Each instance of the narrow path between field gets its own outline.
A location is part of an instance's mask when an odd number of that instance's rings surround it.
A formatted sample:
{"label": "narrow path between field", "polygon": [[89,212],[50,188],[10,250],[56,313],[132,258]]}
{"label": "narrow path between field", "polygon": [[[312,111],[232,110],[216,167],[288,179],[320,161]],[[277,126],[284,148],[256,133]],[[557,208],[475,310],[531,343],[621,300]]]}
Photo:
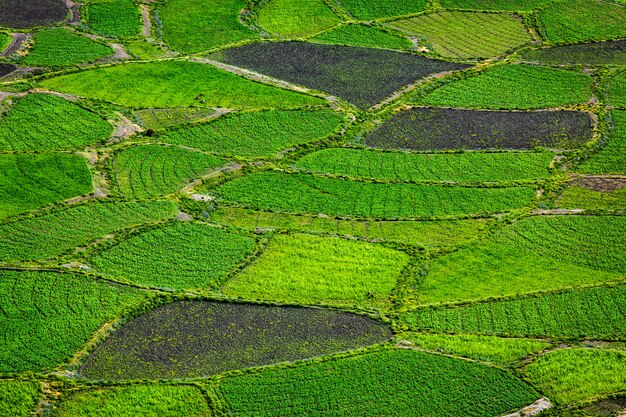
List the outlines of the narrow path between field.
{"label": "narrow path between field", "polygon": [[549,399],[544,397],[539,399],[532,404],[514,413],[503,416],[504,417],[528,417],[536,415],[552,407],[553,406]]}
{"label": "narrow path between field", "polygon": [[143,24],[142,35],[145,37],[150,37],[151,33],[151,26],[150,9],[149,5],[145,4],[141,4],[140,6],[142,15]]}
{"label": "narrow path between field", "polygon": [[8,46],[4,51],[0,53],[0,57],[4,57],[12,55],[20,49],[23,42],[24,42],[29,38],[29,34],[23,33],[13,33],[9,35],[11,35],[12,39]]}

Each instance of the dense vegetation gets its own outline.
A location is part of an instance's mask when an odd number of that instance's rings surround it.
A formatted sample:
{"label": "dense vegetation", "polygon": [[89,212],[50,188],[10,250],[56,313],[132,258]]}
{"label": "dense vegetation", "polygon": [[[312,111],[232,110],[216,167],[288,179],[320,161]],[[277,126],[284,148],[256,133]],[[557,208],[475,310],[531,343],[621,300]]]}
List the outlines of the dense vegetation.
{"label": "dense vegetation", "polygon": [[92,62],[113,54],[113,50],[107,46],[61,28],[56,28],[52,29],[48,29],[37,32],[34,37],[35,45],[24,58],[22,62],[27,65],[32,66],[38,66],[57,67]]}
{"label": "dense vegetation", "polygon": [[620,40],[618,41],[613,41],[594,43],[588,43],[576,45],[567,45],[536,49],[526,51],[521,56],[522,60],[547,63],[552,64],[571,64],[594,65],[626,65],[626,40]]}
{"label": "dense vegetation", "polygon": [[58,22],[64,19],[68,12],[65,2],[62,0],[3,0],[0,4],[0,26],[4,26],[14,28],[25,28]]}
{"label": "dense vegetation", "polygon": [[617,110],[612,112],[614,124],[614,130],[608,139],[608,143],[588,160],[578,167],[577,171],[581,172],[601,174],[620,173],[626,173],[626,111],[622,110]]}
{"label": "dense vegetation", "polygon": [[27,417],[32,416],[38,402],[41,390],[41,385],[35,381],[13,380],[4,380],[0,382],[0,415],[15,417]]}
{"label": "dense vegetation", "polygon": [[608,98],[611,104],[618,108],[626,109],[626,72],[622,72],[616,77],[612,80],[610,85],[609,96]]}
{"label": "dense vegetation", "polygon": [[552,2],[552,0],[440,0],[442,7],[446,8],[457,9],[480,10],[494,10],[517,11],[530,11],[535,9],[539,9]]}
{"label": "dense vegetation", "polygon": [[141,27],[141,17],[137,6],[133,0],[101,0],[97,2],[89,4],[86,9],[89,28],[102,35],[113,37],[134,37],[139,35]]}
{"label": "dense vegetation", "polygon": [[147,129],[152,129],[153,131],[164,130],[178,125],[203,122],[215,117],[217,114],[216,109],[193,107],[176,107],[172,108],[152,109],[143,109],[135,111],[134,115],[139,123]]}
{"label": "dense vegetation", "polygon": [[317,33],[338,24],[340,21],[339,17],[329,8],[323,0],[271,0],[258,11],[258,23],[266,30],[276,35],[288,38],[295,38]]}
{"label": "dense vegetation", "polygon": [[340,4],[353,16],[359,19],[368,20],[390,17],[415,13],[423,11],[426,3],[426,0],[417,0],[409,2],[402,0],[388,0],[384,1],[372,0],[341,0]]}
{"label": "dense vegetation", "polygon": [[332,30],[320,34],[311,39],[315,42],[333,44],[362,47],[395,49],[400,50],[407,50],[413,48],[413,43],[407,38],[385,30],[380,27],[361,24],[350,24],[340,26]]}

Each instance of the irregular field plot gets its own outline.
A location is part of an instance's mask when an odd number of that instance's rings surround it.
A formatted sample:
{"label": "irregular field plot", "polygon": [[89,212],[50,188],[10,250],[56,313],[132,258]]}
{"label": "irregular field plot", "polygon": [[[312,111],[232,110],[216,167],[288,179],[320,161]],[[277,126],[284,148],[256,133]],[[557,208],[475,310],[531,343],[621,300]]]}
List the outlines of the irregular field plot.
{"label": "irregular field plot", "polygon": [[552,64],[571,64],[594,65],[626,65],[626,40],[614,41],[592,43],[588,43],[577,45],[566,45],[526,51],[521,56],[522,60],[529,61],[542,62]]}
{"label": "irregular field plot", "polygon": [[[209,107],[244,108],[264,108],[268,107],[289,108],[325,104],[324,100],[250,81],[209,65],[185,61],[165,61],[161,62],[128,64],[80,72],[48,79],[40,83],[43,87],[58,91],[117,103],[134,108],[173,107],[200,105]],[[201,95],[205,103],[195,100]]]}
{"label": "irregular field plot", "polygon": [[246,68],[313,89],[323,91],[340,97],[362,108],[367,108],[379,102],[400,88],[417,80],[432,74],[466,68],[466,65],[433,60],[420,56],[386,50],[296,42],[272,42],[248,45],[224,51],[220,57],[227,63]]}
{"label": "irregular field plot", "polygon": [[548,167],[554,155],[546,152],[538,153],[473,153],[451,154],[421,154],[340,148],[322,150],[308,155],[297,161],[295,167],[304,171],[362,178],[374,178],[401,181],[499,181],[512,180],[517,181],[547,178],[549,174]]}
{"label": "irregular field plot", "polygon": [[410,350],[392,350],[292,368],[274,370],[270,369],[257,373],[224,378],[219,389],[229,407],[229,414],[235,416],[309,416],[314,415],[354,417],[371,417],[385,415],[405,416],[416,415],[439,417],[458,415],[489,417],[513,411],[533,402],[538,396],[531,388],[504,371],[479,364]]}
{"label": "irregular field plot", "polygon": [[515,112],[502,112],[447,109],[414,108],[396,114],[367,136],[364,141],[367,146],[388,149],[404,149],[424,151],[429,150],[443,150],[466,149],[470,150],[501,149],[528,150],[537,147],[568,149],[580,146],[592,139],[592,120],[586,113],[569,111]]}
{"label": "irregular field plot", "polygon": [[624,340],[626,333],[626,286],[617,286],[572,290],[526,298],[472,304],[458,307],[434,307],[422,308],[401,317],[401,321],[414,330],[426,330],[438,332],[471,333],[518,336],[582,338],[615,339]]}
{"label": "irregular field plot", "polygon": [[115,154],[112,165],[116,188],[119,194],[129,199],[145,199],[173,193],[179,190],[195,178],[226,164],[225,161],[217,157],[171,146],[148,145],[129,148]]}
{"label": "irregular field plot", "polygon": [[626,217],[606,216],[538,216],[525,218],[497,232],[492,239],[476,243],[460,251],[443,256],[430,264],[427,275],[422,280],[420,287],[421,300],[425,303],[448,301],[470,300],[501,296],[508,296],[539,291],[546,291],[625,278],[626,264],[626,243],[623,238],[623,231],[626,226]]}
{"label": "irregular field plot", "polygon": [[626,389],[626,352],[620,352],[608,350],[580,349],[565,349],[549,353],[538,359],[525,369],[525,372],[533,383],[559,402],[565,404],[585,400],[600,395],[612,393]]}
{"label": "irregular field plot", "polygon": [[52,417],[78,417],[88,415],[94,417],[125,417],[132,416],[151,417],[155,416],[168,417],[209,417],[213,416],[203,395],[197,387],[180,385],[176,386],[160,385],[131,385],[133,386],[103,388],[81,391],[71,394],[57,402]]}
{"label": "irregular field plot", "polygon": [[471,188],[409,184],[372,183],[329,178],[319,178],[314,176],[301,174],[290,174],[274,171],[269,171],[238,178],[221,186],[213,192],[216,196],[226,202],[235,203],[251,208],[281,211],[350,216],[372,217],[380,219],[399,218],[408,218],[502,212],[522,207],[530,203],[534,195],[533,189],[529,187],[503,188]]}
{"label": "irregular field plot", "polygon": [[[0,63],[0,77],[3,77],[10,74],[18,68],[15,66],[16,65]],[[1,46],[0,48],[1,50]]]}
{"label": "irregular field plot", "polygon": [[63,0],[3,0],[0,4],[0,26],[4,26],[14,28],[25,28],[58,22],[64,20],[68,12],[68,10]]}
{"label": "irregular field plot", "polygon": [[339,23],[340,21],[339,17],[325,4],[324,0],[271,0],[258,11],[258,22],[263,28],[276,35],[289,38],[293,38],[311,35],[331,27]]}
{"label": "irregular field plot", "polygon": [[141,25],[141,18],[139,10],[137,6],[133,0],[103,0],[96,3],[89,4],[86,8],[88,26],[95,31],[102,35],[114,37],[134,37],[140,35]]}
{"label": "irregular field plot", "polygon": [[235,234],[207,225],[182,222],[176,223],[135,235],[91,258],[90,262],[99,271],[108,275],[124,277],[136,283],[148,286],[179,289],[201,288],[214,284],[224,275],[243,261],[254,250],[255,242],[252,238]]}
{"label": "irregular field plot", "polygon": [[619,108],[626,109],[626,72],[623,72],[612,80],[610,85],[609,96],[609,100],[612,105]]}
{"label": "irregular field plot", "polygon": [[0,150],[9,151],[53,150],[62,149],[81,148],[105,140],[112,132],[112,126],[98,116],[66,100],[52,95],[42,94],[30,94],[18,100],[0,120]]}
{"label": "irregular field plot", "polygon": [[328,310],[195,301],[183,301],[159,307],[149,313],[132,320],[111,336],[87,359],[80,372],[89,378],[108,379],[178,378],[207,376],[230,370],[303,359],[369,345],[387,340],[392,335],[389,328],[369,318],[352,314]]}
{"label": "irregular field plot", "polygon": [[296,303],[311,304],[359,305],[369,307],[383,307],[389,304],[388,297],[394,288],[402,270],[409,260],[408,254],[372,244],[341,239],[300,234],[275,236],[260,258],[240,274],[225,284],[223,291],[227,295],[251,299]]}
{"label": "irregular field plot", "polygon": [[470,108],[495,109],[530,109],[547,108],[586,103],[591,97],[591,77],[585,74],[559,69],[527,65],[503,65],[488,69],[475,76],[443,85],[423,97],[419,97],[415,100],[422,104],[438,106]]}
{"label": "irregular field plot", "polygon": [[282,149],[304,144],[322,139],[338,129],[344,118],[342,113],[329,110],[311,111],[300,110],[288,111],[278,111],[277,110],[226,115],[210,123],[169,131],[159,138],[161,142],[187,146],[220,154],[250,157],[269,157]]}
{"label": "irregular field plot", "polygon": [[59,154],[17,154],[0,156],[0,218],[11,216],[32,210],[73,197],[89,193],[92,189],[92,182],[91,175],[84,159],[75,155]]}
{"label": "irregular field plot", "polygon": [[116,286],[89,278],[68,274],[33,272],[1,271],[0,276],[0,305],[4,313],[0,320],[0,326],[3,334],[0,352],[0,372],[39,371],[45,370],[67,361],[95,332],[100,326],[133,305],[146,299],[146,293],[125,287]]}
{"label": "irregular field plot", "polygon": [[[6,33],[0,32],[0,51],[4,51],[7,46],[8,46],[10,41],[11,41],[11,37],[10,35]],[[0,74],[2,74],[1,71]]]}
{"label": "irregular field plot", "polygon": [[425,40],[420,40],[420,44],[425,45],[444,57],[465,59],[470,58],[486,58],[501,55],[510,50],[529,42],[531,38],[519,17],[504,14],[444,11],[423,15],[408,19],[390,22],[385,25],[392,28],[420,38],[424,36]]}
{"label": "irregular field plot", "polygon": [[348,24],[318,35],[310,40],[320,43],[334,44],[351,46],[375,48],[381,48],[403,50],[409,50],[413,47],[413,43],[406,37],[402,37],[397,34],[384,30],[380,27],[372,26],[361,24]]}
{"label": "irregular field plot", "polygon": [[427,246],[444,246],[462,243],[485,231],[487,224],[486,220],[468,220],[434,221],[421,222],[417,221],[369,221],[341,220],[324,216],[306,216],[294,214],[265,212],[236,208],[222,208],[211,213],[211,220],[220,223],[250,229],[271,229],[305,231],[316,233],[324,233],[347,236],[356,236],[369,239]]}
{"label": "irregular field plot", "polygon": [[358,19],[365,20],[371,20],[380,18],[384,18],[415,13],[423,11],[427,0],[416,0],[408,2],[403,0],[388,0],[384,1],[374,0],[341,0],[340,5],[352,15]]}
{"label": "irregular field plot", "polygon": [[621,173],[626,173],[626,111],[618,110],[612,112],[615,129],[610,136],[607,144],[598,152],[576,169],[578,172],[602,174]]}
{"label": "irregular field plot", "polygon": [[180,108],[146,109],[134,111],[134,114],[138,122],[147,129],[158,130],[162,130],[179,125],[184,124],[196,123],[206,121],[217,115],[217,110],[213,109],[190,107],[188,108],[182,107]]}
{"label": "irregular field plot", "polygon": [[539,9],[553,1],[554,0],[440,0],[442,7],[450,9],[488,10],[521,11],[530,11],[535,9]]}
{"label": "irregular field plot", "polygon": [[619,189],[612,191],[598,191],[575,185],[568,186],[555,202],[555,206],[559,208],[570,209],[601,210],[626,210],[626,181],[623,181]]}
{"label": "irregular field plot", "polygon": [[22,63],[29,66],[38,66],[57,67],[91,62],[113,54],[114,52],[112,48],[85,37],[60,28],[48,29],[37,32],[34,37],[35,45],[22,60]]}
{"label": "irregular field plot", "polygon": [[38,382],[18,380],[5,380],[0,383],[0,415],[15,417],[29,417],[33,415],[41,395],[41,386]]}

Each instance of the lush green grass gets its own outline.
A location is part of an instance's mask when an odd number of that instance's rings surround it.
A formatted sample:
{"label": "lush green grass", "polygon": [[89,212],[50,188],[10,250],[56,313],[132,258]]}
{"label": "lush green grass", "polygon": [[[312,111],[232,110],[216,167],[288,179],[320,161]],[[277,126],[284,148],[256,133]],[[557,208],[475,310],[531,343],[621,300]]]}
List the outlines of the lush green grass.
{"label": "lush green grass", "polygon": [[9,34],[2,32],[0,32],[0,51],[4,51],[4,49],[8,46],[10,41],[11,41],[11,38]]}
{"label": "lush green grass", "polygon": [[240,274],[225,284],[222,291],[227,295],[251,299],[310,304],[359,305],[369,307],[383,307],[389,304],[388,298],[409,258],[406,254],[374,244],[341,239],[300,234],[275,236],[259,259]]}
{"label": "lush green grass", "polygon": [[326,137],[338,128],[344,117],[342,113],[330,110],[312,111],[294,110],[296,111],[268,111],[230,114],[222,117],[210,123],[169,131],[159,138],[160,142],[182,145],[220,154],[249,157],[270,157],[280,150],[287,148],[312,142]]}
{"label": "lush green grass", "polygon": [[506,14],[482,13],[451,11],[445,11],[422,15],[417,17],[386,23],[389,27],[419,38],[422,45],[445,57],[465,59],[472,58],[486,58],[501,55],[510,50],[529,42],[531,38],[519,17]]}
{"label": "lush green grass", "polygon": [[270,0],[267,4],[258,11],[258,23],[265,29],[275,35],[290,38],[296,38],[314,34],[320,32],[337,24],[340,22],[339,17],[325,4],[324,0]]}
{"label": "lush green grass", "polygon": [[94,41],[88,38],[60,28],[55,28],[51,29],[47,29],[37,32],[34,37],[35,45],[22,60],[23,64],[30,66],[58,67],[91,62],[113,54],[114,52],[112,48]]}
{"label": "lush green grass", "polygon": [[542,8],[544,6],[553,1],[554,0],[439,0],[442,7],[450,9],[486,10],[524,11],[529,11]]}
{"label": "lush green grass", "polygon": [[174,217],[179,212],[174,202],[149,202],[143,203],[107,202],[81,205],[58,210],[35,217],[22,219],[6,223],[0,225],[0,262],[10,262],[48,259],[62,254],[97,239],[130,227]]}
{"label": "lush green grass", "polygon": [[602,174],[621,173],[626,173],[626,111],[620,110],[612,111],[615,128],[614,132],[610,136],[607,144],[598,152],[576,169],[578,172]]}
{"label": "lush green grass", "polygon": [[150,109],[136,110],[134,114],[138,122],[147,129],[152,129],[153,131],[164,130],[178,125],[196,123],[207,121],[216,115],[216,110],[208,108],[188,107],[180,107],[176,108]]}
{"label": "lush green grass", "polygon": [[139,59],[144,60],[149,60],[166,58],[169,54],[161,47],[149,42],[150,41],[138,39],[140,40],[129,41],[124,44],[127,52],[133,56]]}
{"label": "lush green grass", "polygon": [[[524,109],[547,108],[584,103],[591,99],[591,79],[588,75],[560,69],[526,65],[501,65],[487,70],[476,76],[446,84],[423,97],[418,98],[417,101],[426,105],[492,109]],[[480,90],[480,94],[475,93]]]}
{"label": "lush green grass", "polygon": [[557,200],[555,206],[558,208],[570,209],[601,210],[626,210],[626,187],[610,192],[592,190],[582,187],[572,185],[567,187]]}
{"label": "lush green grass", "polygon": [[552,398],[562,404],[568,404],[592,398],[599,395],[608,394],[626,389],[626,353],[608,350],[580,349],[565,349],[549,353],[541,357],[524,370],[534,385],[543,390]]}
{"label": "lush green grass", "polygon": [[546,291],[625,278],[626,264],[626,243],[623,238],[623,231],[626,226],[626,217],[602,216],[536,216],[523,219],[498,231],[491,239],[476,243],[460,251],[443,256],[428,265],[428,274],[423,278],[419,288],[420,298],[423,303],[480,299],[499,296],[509,296],[539,291]]}
{"label": "lush green grass", "polygon": [[185,53],[195,53],[223,45],[256,38],[258,35],[240,23],[238,19],[241,11],[247,6],[248,2],[244,0],[222,0],[218,2],[212,0],[167,0],[159,3],[156,10],[163,27],[163,36],[165,40],[172,49]]}
{"label": "lush green grass", "polygon": [[227,402],[229,415],[238,416],[278,417],[288,415],[296,417],[317,415],[353,417],[396,416],[422,416],[439,417],[460,416],[489,417],[514,411],[533,402],[538,396],[531,388],[508,373],[499,369],[442,356],[407,350],[390,350],[354,357],[284,369],[268,369],[261,372],[223,378],[219,389]]}
{"label": "lush green grass", "polygon": [[146,299],[146,294],[130,288],[115,286],[92,279],[75,275],[43,272],[31,272],[1,271],[0,276],[0,305],[5,314],[0,319],[0,325],[4,336],[0,345],[0,372],[42,371],[68,361],[105,321],[111,320],[130,306]]}
{"label": "lush green grass", "polygon": [[7,380],[0,382],[0,415],[10,417],[28,417],[32,416],[41,395],[41,385],[33,381]]}
{"label": "lush green grass", "polygon": [[609,2],[590,0],[566,0],[553,3],[539,14],[539,20],[546,39],[553,42],[577,42],[593,40],[603,40],[626,36],[626,7]]}
{"label": "lush green grass", "polygon": [[507,366],[514,364],[534,353],[548,348],[552,345],[545,341],[533,339],[507,338],[492,336],[468,335],[455,335],[420,333],[405,333],[400,335],[401,339],[409,341],[418,348],[435,352],[456,355]]}
{"label": "lush green grass", "polygon": [[58,402],[52,415],[54,417],[78,417],[88,415],[94,417],[207,417],[213,416],[203,395],[197,387],[180,385],[175,386],[161,385],[136,385],[117,387],[102,388],[80,391],[68,395]]}
{"label": "lush green grass", "polygon": [[[248,80],[209,65],[185,61],[167,61],[150,63],[136,63],[92,70],[51,78],[41,82],[42,86],[53,90],[109,101],[136,108],[191,106],[192,105],[211,107],[244,108],[264,108],[268,107],[291,108],[313,105],[322,105],[326,102],[320,99],[258,83]],[[204,102],[198,101],[195,97],[200,97]]]}
{"label": "lush green grass", "polygon": [[380,219],[462,215],[476,213],[490,213],[507,211],[528,205],[534,196],[534,190],[529,187],[503,188],[472,188],[410,184],[371,183],[330,178],[320,178],[308,175],[270,171],[248,175],[236,179],[217,188],[214,193],[220,200],[232,203],[237,203],[245,207],[278,211],[299,212],[334,215],[372,217]]}
{"label": "lush green grass", "polygon": [[302,231],[306,232],[334,234],[341,236],[355,236],[373,240],[386,241],[425,246],[445,246],[459,244],[471,239],[486,230],[487,222],[483,220],[468,220],[434,221],[421,222],[417,221],[366,221],[342,220],[325,216],[307,216],[283,213],[276,213],[235,208],[221,208],[211,213],[211,220],[220,223],[250,229],[269,229]]}
{"label": "lush green grass", "polygon": [[217,157],[172,146],[148,145],[143,145],[125,149],[115,154],[112,165],[116,189],[119,194],[129,199],[146,199],[174,193],[182,188],[195,178],[226,164],[225,161]]}
{"label": "lush green grass", "polygon": [[323,43],[362,47],[377,48],[383,48],[401,50],[409,50],[413,47],[413,43],[407,38],[385,30],[380,27],[361,24],[349,24],[340,26],[337,28],[318,35],[311,39],[313,41]]}
{"label": "lush green grass", "polygon": [[611,80],[609,95],[609,103],[618,108],[626,109],[626,72],[623,72]]}
{"label": "lush green grass", "polygon": [[87,22],[89,27],[93,30],[102,35],[113,37],[134,37],[139,35],[141,30],[141,18],[139,10],[137,6],[133,0],[102,0],[97,3],[89,4],[86,8]]}
{"label": "lush green grass", "polygon": [[384,1],[376,0],[340,0],[339,4],[353,16],[361,20],[371,20],[380,18],[384,18],[415,13],[423,11],[427,0],[416,0],[408,2],[404,0],[388,0]]}
{"label": "lush green grass", "polygon": [[549,174],[548,168],[553,157],[552,153],[479,153],[471,152],[459,154],[420,154],[400,152],[384,152],[369,150],[333,148],[320,151],[307,155],[295,164],[297,168],[305,171],[363,178],[375,178],[400,181],[481,181],[485,182],[511,180],[527,180],[547,178]]}
{"label": "lush green grass", "polygon": [[176,289],[204,288],[215,283],[252,253],[256,243],[252,238],[235,234],[208,225],[183,222],[177,222],[170,225],[138,234],[92,257],[89,261],[97,270],[111,276],[123,277],[133,282],[147,286]]}
{"label": "lush green grass", "polygon": [[583,339],[617,339],[624,340],[626,333],[626,286],[579,289],[510,300],[471,304],[458,307],[430,307],[418,309],[401,317],[400,321],[413,330],[426,330],[438,332],[473,333],[527,337],[553,337]]}
{"label": "lush green grass", "polygon": [[91,175],[84,159],[75,155],[57,154],[11,154],[0,156],[0,218],[11,216],[39,208],[46,205],[91,192],[92,188],[92,182]]}
{"label": "lush green grass", "polygon": [[66,100],[52,95],[42,94],[30,94],[18,100],[0,120],[0,150],[7,151],[21,151],[65,149],[80,148],[103,141],[112,133],[112,126],[98,116]]}

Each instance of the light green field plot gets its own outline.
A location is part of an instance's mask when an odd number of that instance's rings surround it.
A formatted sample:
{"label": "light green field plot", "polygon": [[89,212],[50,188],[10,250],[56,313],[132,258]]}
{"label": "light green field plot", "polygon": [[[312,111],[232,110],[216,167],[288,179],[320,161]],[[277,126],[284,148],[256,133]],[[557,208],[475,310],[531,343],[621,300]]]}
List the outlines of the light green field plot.
{"label": "light green field plot", "polygon": [[465,249],[442,257],[428,265],[428,273],[422,280],[419,290],[421,301],[425,303],[481,299],[490,297],[509,296],[539,291],[547,291],[626,278],[626,243],[623,238],[623,231],[626,226],[626,217],[604,216],[537,216],[523,219],[497,232],[492,239],[477,243]]}
{"label": "light green field plot", "polygon": [[138,7],[133,0],[103,0],[96,3],[89,4],[86,9],[88,27],[101,35],[113,37],[134,37],[140,35],[141,25],[141,17]]}
{"label": "light green field plot", "polygon": [[18,151],[51,150],[81,148],[103,141],[109,137],[113,129],[111,125],[97,115],[86,110],[66,100],[52,95],[40,94],[30,94],[22,98],[18,99],[0,119],[0,151]]}
{"label": "light green field plot", "polygon": [[226,284],[222,291],[227,295],[251,299],[310,304],[357,305],[369,307],[384,307],[389,305],[388,298],[409,259],[407,254],[373,244],[340,239],[300,234],[275,236],[261,257],[256,262]]}
{"label": "light green field plot", "polygon": [[101,388],[72,393],[61,399],[52,415],[54,417],[76,417],[88,415],[95,417],[177,417],[181,416],[192,417],[209,417],[213,416],[203,395],[197,387],[181,385],[177,386],[159,385],[131,385],[133,386]]}
{"label": "light green field plot", "polygon": [[426,246],[445,246],[459,244],[471,239],[485,231],[487,226],[487,220],[477,220],[428,221],[424,222],[414,221],[367,221],[341,220],[324,216],[307,216],[283,213],[276,213],[236,208],[221,208],[211,213],[211,218],[214,222],[250,229],[266,229],[289,230],[317,233],[335,234],[341,236],[354,236],[368,239]]}
{"label": "light green field plot", "polygon": [[417,0],[408,2],[404,0],[389,0],[385,1],[373,0],[340,0],[341,6],[357,19],[366,20],[371,20],[381,18],[385,18],[415,13],[423,11],[427,0]]}
{"label": "light green field plot", "polygon": [[11,38],[7,33],[1,32],[0,33],[0,50],[3,51],[8,45],[11,39]]}
{"label": "light green field plot", "polygon": [[32,416],[41,396],[41,385],[35,381],[12,380],[0,381],[0,415],[15,417],[27,417]]}
{"label": "light green field plot", "polygon": [[250,81],[209,65],[185,61],[166,61],[162,62],[129,64],[80,72],[48,79],[42,82],[42,86],[54,90],[117,103],[136,108],[171,107],[190,106],[240,108],[263,108],[270,107],[289,108],[325,104],[324,100]]}
{"label": "light green field plot", "polygon": [[626,5],[620,5],[606,1],[588,0],[566,0],[553,3],[539,14],[539,20],[547,40],[554,42],[578,42],[594,40],[598,41],[626,36]]}
{"label": "light green field plot", "polygon": [[219,388],[228,406],[230,415],[275,417],[289,415],[298,417],[315,415],[357,417],[372,417],[382,415],[448,417],[452,415],[470,415],[478,417],[487,417],[506,414],[533,402],[539,396],[531,388],[503,370],[442,356],[408,350],[390,350],[354,357],[284,369],[271,369],[261,372],[224,378]]}
{"label": "light green field plot", "polygon": [[211,0],[167,0],[158,4],[156,9],[163,26],[163,37],[172,49],[185,53],[194,53],[211,49],[215,47],[258,37],[256,33],[244,26],[239,20],[240,14],[244,8],[248,6],[248,2],[244,0],[222,0],[218,2]]}
{"label": "light green field plot", "polygon": [[84,159],[75,155],[57,154],[38,154],[34,155],[28,154],[0,155],[0,219],[32,210],[73,197],[89,193],[92,189],[92,180],[91,175]]}
{"label": "light green field plot", "polygon": [[426,330],[438,332],[473,333],[527,337],[546,337],[602,339],[617,339],[624,340],[626,332],[626,285],[612,287],[604,287],[572,290],[517,299],[470,304],[457,307],[425,307],[401,316],[400,321],[413,330]]}
{"label": "light green field plot", "polygon": [[125,44],[125,48],[128,53],[135,57],[139,59],[145,60],[162,59],[168,57],[168,52],[167,52],[159,46],[155,46],[154,44],[149,42],[145,40],[135,40],[133,41],[127,41]]}
{"label": "light green field plot", "polygon": [[419,16],[412,18],[390,22],[386,25],[420,39],[420,46],[425,46],[444,57],[467,59],[472,58],[486,58],[501,55],[510,50],[529,42],[531,38],[519,17],[506,14],[463,12],[455,11],[444,11]]}
{"label": "light green field plot", "polygon": [[608,350],[582,349],[565,349],[550,353],[538,359],[524,370],[527,375],[534,384],[560,403],[565,404],[581,401],[600,395],[626,390],[626,353]]}
{"label": "light green field plot", "polygon": [[57,256],[79,246],[85,245],[94,240],[130,227],[175,217],[179,212],[174,202],[148,202],[142,203],[110,202],[104,203],[87,204],[54,211],[37,217],[22,219],[6,223],[0,225],[0,262],[43,260]]}
{"label": "light green field plot", "polygon": [[129,148],[115,154],[112,164],[116,190],[119,194],[129,199],[146,199],[173,193],[181,189],[196,177],[203,175],[226,164],[224,160],[213,156],[171,146],[151,145],[145,145]]}
{"label": "light green field plot", "polygon": [[60,28],[48,29],[36,33],[34,37],[35,44],[22,61],[26,66],[38,66],[57,67],[91,62],[113,54],[113,49],[105,45],[96,42],[87,38]]}
{"label": "light green field plot", "polygon": [[557,208],[572,209],[597,210],[626,210],[626,181],[623,181],[623,188],[612,191],[597,191],[590,189],[573,185],[567,187],[557,200],[555,205]]}
{"label": "light green field plot", "polygon": [[471,152],[459,154],[420,154],[400,152],[382,152],[371,150],[333,148],[312,153],[297,161],[295,167],[304,171],[362,178],[374,178],[401,181],[484,181],[527,180],[547,178],[549,174],[548,168],[554,156],[550,153],[475,153]]}
{"label": "light green field plot", "polygon": [[527,109],[546,108],[585,103],[591,98],[591,77],[581,73],[544,67],[525,65],[503,65],[487,70],[476,76],[444,85],[425,96],[417,99],[419,103],[436,106],[491,109]]}
{"label": "light green field plot", "polygon": [[350,46],[393,49],[400,50],[408,50],[412,48],[413,44],[409,39],[390,32],[378,27],[361,24],[347,24],[313,37],[311,40],[315,42]]}
{"label": "light green field plot", "polygon": [[370,217],[381,219],[463,215],[475,213],[491,213],[507,211],[528,205],[534,197],[534,190],[529,187],[501,188],[471,188],[409,184],[372,183],[329,178],[319,178],[311,175],[291,174],[274,171],[269,171],[238,178],[217,188],[213,193],[221,200],[251,208],[280,211],[335,215]]}
{"label": "light green field plot", "polygon": [[340,21],[339,17],[325,4],[324,0],[271,0],[258,11],[258,22],[263,28],[276,35],[289,38],[295,38],[318,33],[339,23]]}
{"label": "light green field plot", "polygon": [[454,335],[421,333],[405,333],[400,335],[400,339],[409,341],[415,346],[421,349],[448,354],[458,355],[482,361],[491,362],[503,365],[511,365],[523,359],[536,352],[549,348],[551,344],[545,341],[532,339],[506,338],[491,336],[469,335]]}
{"label": "light green field plot", "polygon": [[626,72],[619,75],[612,80],[609,87],[609,102],[614,106],[618,108],[626,109]]}
{"label": "light green field plot", "polygon": [[138,110],[133,112],[139,123],[147,129],[151,129],[155,131],[162,130],[179,125],[184,124],[197,123],[209,120],[217,115],[216,109],[192,107],[181,107],[179,108],[147,109]]}
{"label": "light green field plot", "polygon": [[442,7],[450,9],[486,10],[522,11],[529,11],[539,9],[554,1],[552,0],[439,0]]}
{"label": "light green field plot", "polygon": [[626,173],[626,111],[613,111],[613,120],[615,129],[608,139],[608,143],[598,152],[576,169],[579,172],[601,174],[607,174],[616,173],[614,174]]}
{"label": "light green field plot", "polygon": [[174,130],[168,132],[159,138],[161,142],[186,146],[220,154],[249,157],[270,157],[280,150],[322,139],[338,129],[344,117],[342,113],[330,110],[312,111],[297,111],[268,111],[233,114],[224,116],[211,123]]}
{"label": "light green field plot", "polygon": [[110,248],[90,259],[90,263],[99,271],[111,276],[123,277],[137,283],[148,286],[177,289],[204,288],[215,283],[252,253],[256,242],[251,238],[228,232],[221,229],[201,224],[179,222],[171,225],[141,233]]}
{"label": "light green field plot", "polygon": [[147,294],[127,287],[115,286],[92,279],[68,274],[37,272],[1,271],[0,276],[0,305],[5,314],[0,319],[0,326],[5,336],[1,342],[0,357],[0,372],[37,371],[48,369],[68,361],[72,356],[94,333],[106,320],[111,320],[130,306],[146,299]]}

